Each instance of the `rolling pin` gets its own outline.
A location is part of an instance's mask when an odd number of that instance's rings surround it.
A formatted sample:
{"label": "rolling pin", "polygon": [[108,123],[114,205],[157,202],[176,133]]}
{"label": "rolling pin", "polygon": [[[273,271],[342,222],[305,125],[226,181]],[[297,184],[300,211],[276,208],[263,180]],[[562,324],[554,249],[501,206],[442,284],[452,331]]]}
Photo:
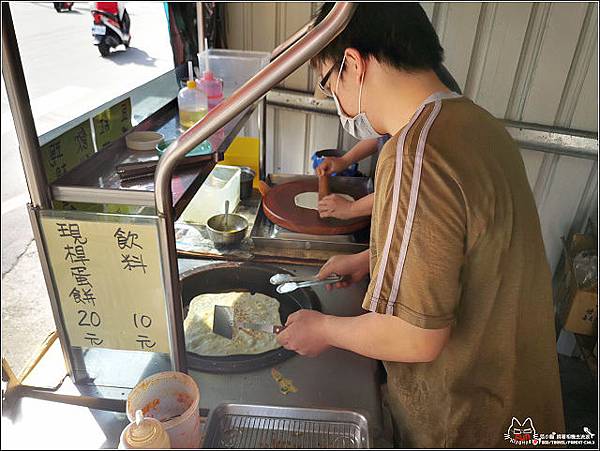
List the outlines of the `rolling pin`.
{"label": "rolling pin", "polygon": [[320,200],[330,194],[329,183],[329,176],[323,175],[325,176],[318,176],[318,199]]}

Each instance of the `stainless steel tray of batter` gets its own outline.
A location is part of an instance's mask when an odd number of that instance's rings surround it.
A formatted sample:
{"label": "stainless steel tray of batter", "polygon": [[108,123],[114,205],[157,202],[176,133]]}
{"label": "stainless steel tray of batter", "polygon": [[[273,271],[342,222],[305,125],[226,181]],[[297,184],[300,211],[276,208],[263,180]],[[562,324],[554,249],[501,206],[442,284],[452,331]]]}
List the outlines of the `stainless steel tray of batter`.
{"label": "stainless steel tray of batter", "polygon": [[[368,248],[369,244],[369,235],[367,229],[351,235],[312,235],[293,232],[272,223],[262,211],[262,201],[257,212],[256,219],[250,235],[255,246],[260,247],[305,249],[310,250],[344,251],[359,252]],[[336,177],[336,182],[343,184],[356,184],[362,187],[367,194],[373,191],[372,179],[364,177]],[[310,176],[286,174],[270,174],[267,182],[272,185],[308,178],[312,178],[316,176]]]}
{"label": "stainless steel tray of batter", "polygon": [[226,404],[220,405],[211,412],[207,422],[206,433],[202,448],[235,449],[302,449],[311,448],[334,449],[357,449],[370,447],[369,431],[367,419],[359,413],[350,411],[239,404]]}

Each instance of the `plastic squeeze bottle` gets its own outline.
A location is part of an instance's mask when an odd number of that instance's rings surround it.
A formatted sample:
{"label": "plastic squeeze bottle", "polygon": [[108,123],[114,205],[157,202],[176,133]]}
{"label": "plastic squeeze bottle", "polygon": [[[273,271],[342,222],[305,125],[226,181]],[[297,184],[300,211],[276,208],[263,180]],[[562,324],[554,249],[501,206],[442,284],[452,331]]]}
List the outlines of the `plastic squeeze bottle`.
{"label": "plastic squeeze bottle", "polygon": [[223,99],[223,81],[220,79],[215,77],[213,72],[210,69],[209,63],[207,39],[205,37],[205,69],[201,77],[198,81],[200,89],[206,94],[208,103],[208,110],[210,110],[220,103]]}
{"label": "plastic squeeze bottle", "polygon": [[159,420],[152,418],[144,418],[142,410],[136,410],[136,420],[129,424],[122,432],[120,438],[119,449],[169,449],[171,446],[170,439],[162,424]]}
{"label": "plastic squeeze bottle", "polygon": [[180,90],[178,96],[178,104],[180,124],[183,129],[188,129],[205,116],[208,110],[208,105],[207,98],[203,91],[197,88],[196,82],[193,77],[192,62],[188,61],[189,78],[185,87]]}

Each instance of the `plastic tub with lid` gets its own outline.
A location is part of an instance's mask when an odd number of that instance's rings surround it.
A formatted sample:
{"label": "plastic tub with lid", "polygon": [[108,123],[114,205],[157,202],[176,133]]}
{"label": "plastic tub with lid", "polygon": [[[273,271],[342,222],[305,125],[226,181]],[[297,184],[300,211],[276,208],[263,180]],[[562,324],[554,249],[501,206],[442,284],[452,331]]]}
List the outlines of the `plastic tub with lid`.
{"label": "plastic tub with lid", "polygon": [[181,215],[180,220],[189,223],[200,225],[206,225],[207,220],[211,217],[225,212],[225,201],[229,201],[230,209],[232,213],[238,206],[240,199],[240,179],[241,171],[239,167],[221,165],[217,165],[208,176],[196,194]]}

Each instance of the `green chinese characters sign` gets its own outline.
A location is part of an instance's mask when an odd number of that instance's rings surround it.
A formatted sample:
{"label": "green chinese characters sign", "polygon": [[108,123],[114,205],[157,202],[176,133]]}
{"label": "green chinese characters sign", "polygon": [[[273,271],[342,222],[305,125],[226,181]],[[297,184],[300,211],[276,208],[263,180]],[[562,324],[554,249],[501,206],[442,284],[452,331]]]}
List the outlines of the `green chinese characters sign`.
{"label": "green chinese characters sign", "polygon": [[70,130],[41,147],[41,155],[45,173],[49,183],[52,183],[66,173],[87,159],[95,153],[95,149],[93,144],[90,123],[88,119],[81,123]]}
{"label": "green chinese characters sign", "polygon": [[94,117],[93,122],[95,134],[96,145],[99,151],[118,139],[132,127],[131,122],[131,99],[128,98],[123,101],[113,106]]}

